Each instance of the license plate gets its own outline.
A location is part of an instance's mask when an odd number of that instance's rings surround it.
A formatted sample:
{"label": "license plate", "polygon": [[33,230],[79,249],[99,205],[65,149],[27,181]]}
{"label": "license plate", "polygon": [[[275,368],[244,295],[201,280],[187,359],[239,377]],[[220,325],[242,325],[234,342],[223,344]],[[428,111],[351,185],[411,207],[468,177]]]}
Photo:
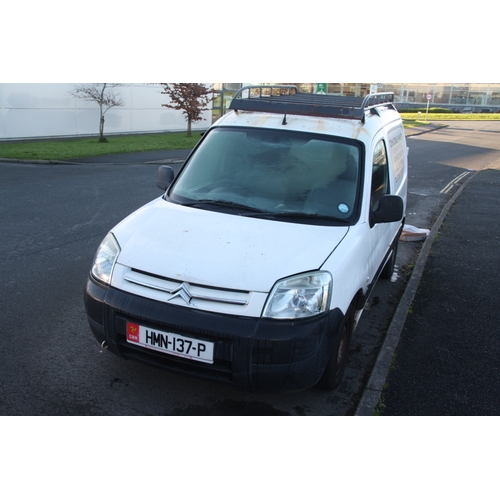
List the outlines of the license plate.
{"label": "license plate", "polygon": [[161,331],[129,322],[127,322],[127,341],[133,344],[140,345],[147,348],[177,356],[206,363],[213,363],[213,343],[190,338],[174,333]]}

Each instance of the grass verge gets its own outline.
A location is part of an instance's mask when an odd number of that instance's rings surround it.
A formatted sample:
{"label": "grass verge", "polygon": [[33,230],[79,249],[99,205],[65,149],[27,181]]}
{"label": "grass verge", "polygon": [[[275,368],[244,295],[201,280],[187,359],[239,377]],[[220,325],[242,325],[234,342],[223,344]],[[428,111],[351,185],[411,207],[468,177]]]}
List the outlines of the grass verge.
{"label": "grass verge", "polygon": [[32,141],[0,142],[0,158],[27,160],[48,160],[57,161],[104,155],[164,150],[189,149],[193,148],[201,137],[200,132],[193,132],[193,137],[189,138],[183,133],[148,134],[116,136],[107,136],[108,143],[99,143],[97,138],[48,140]]}
{"label": "grass verge", "polygon": [[[0,142],[0,158],[26,160],[45,160],[60,161],[87,157],[139,152],[182,149],[192,149],[200,139],[200,132],[196,131],[191,138],[187,137],[185,132],[181,133],[147,134],[115,136],[107,136],[108,143],[99,143],[97,137],[78,139],[28,140],[5,142]],[[459,120],[500,120],[500,114],[493,114],[429,113],[426,122],[424,113],[401,113],[405,127],[411,128],[427,124],[434,121]]]}
{"label": "grass verge", "polygon": [[427,121],[426,121],[414,119],[407,119],[403,118],[403,123],[405,128],[412,128],[428,124],[431,122]]}

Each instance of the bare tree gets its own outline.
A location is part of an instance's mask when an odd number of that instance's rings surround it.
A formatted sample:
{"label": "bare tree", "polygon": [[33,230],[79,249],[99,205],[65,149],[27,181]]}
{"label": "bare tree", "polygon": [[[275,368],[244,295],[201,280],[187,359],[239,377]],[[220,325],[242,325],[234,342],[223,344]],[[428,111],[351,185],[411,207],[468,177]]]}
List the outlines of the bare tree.
{"label": "bare tree", "polygon": [[99,132],[99,142],[107,142],[107,140],[104,136],[104,124],[105,120],[104,116],[107,111],[113,107],[118,106],[123,106],[123,100],[120,93],[115,90],[122,85],[121,84],[113,83],[94,83],[92,84],[82,84],[76,85],[70,93],[73,97],[90,102],[96,102],[99,106],[100,111]]}
{"label": "bare tree", "polygon": [[162,106],[173,109],[182,111],[188,122],[187,136],[190,137],[192,136],[191,130],[192,122],[202,121],[201,112],[209,109],[208,105],[213,99],[214,89],[198,83],[160,83],[164,89],[161,93],[169,96],[171,103],[167,104],[162,104]]}

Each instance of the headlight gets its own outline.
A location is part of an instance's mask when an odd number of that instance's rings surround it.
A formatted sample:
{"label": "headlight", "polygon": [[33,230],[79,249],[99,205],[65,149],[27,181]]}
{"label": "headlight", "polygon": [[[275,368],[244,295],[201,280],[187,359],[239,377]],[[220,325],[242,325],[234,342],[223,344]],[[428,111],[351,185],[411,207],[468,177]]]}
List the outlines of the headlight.
{"label": "headlight", "polygon": [[108,285],[110,284],[114,266],[120,252],[120,248],[113,234],[112,233],[108,233],[98,248],[91,271],[93,276],[100,281]]}
{"label": "headlight", "polygon": [[282,319],[293,319],[313,316],[329,309],[332,282],[332,278],[330,274],[326,272],[315,272],[306,274],[294,276],[277,282],[271,291],[263,312],[263,317],[268,317]]}

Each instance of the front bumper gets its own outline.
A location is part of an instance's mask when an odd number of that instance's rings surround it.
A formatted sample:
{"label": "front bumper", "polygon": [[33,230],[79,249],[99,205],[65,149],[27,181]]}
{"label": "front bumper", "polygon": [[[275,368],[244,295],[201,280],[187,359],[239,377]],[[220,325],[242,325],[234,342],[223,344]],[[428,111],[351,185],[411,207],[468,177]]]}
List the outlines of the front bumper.
{"label": "front bumper", "polygon": [[[84,300],[90,327],[99,343],[106,341],[111,351],[126,359],[134,359],[175,372],[234,385],[237,390],[249,392],[274,393],[297,391],[311,387],[319,381],[331,352],[343,318],[342,312],[338,309],[311,318],[298,320],[282,320],[224,315],[164,303],[128,293],[112,287],[103,287],[89,278],[85,288]],[[214,343],[214,363],[208,364],[181,358],[128,343],[126,339],[126,325],[128,321]]]}

